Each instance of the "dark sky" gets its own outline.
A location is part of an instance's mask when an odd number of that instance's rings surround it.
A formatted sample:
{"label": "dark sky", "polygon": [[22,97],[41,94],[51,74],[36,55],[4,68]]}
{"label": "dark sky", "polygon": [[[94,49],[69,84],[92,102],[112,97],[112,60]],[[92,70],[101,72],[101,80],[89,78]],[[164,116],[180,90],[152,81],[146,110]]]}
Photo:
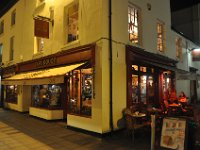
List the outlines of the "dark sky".
{"label": "dark sky", "polygon": [[[195,4],[200,3],[200,0],[170,0],[171,4],[171,10],[173,11],[188,7],[189,7]],[[19,0],[0,0],[0,18],[3,12],[4,13],[10,6],[17,1]],[[113,1],[114,3],[114,0]]]}
{"label": "dark sky", "polygon": [[175,11],[180,9],[189,7],[198,3],[200,3],[200,0],[170,0],[171,6],[171,11]]}
{"label": "dark sky", "polygon": [[10,8],[8,7],[11,7],[13,3],[14,3],[19,0],[0,0],[0,18],[4,12],[8,9]]}

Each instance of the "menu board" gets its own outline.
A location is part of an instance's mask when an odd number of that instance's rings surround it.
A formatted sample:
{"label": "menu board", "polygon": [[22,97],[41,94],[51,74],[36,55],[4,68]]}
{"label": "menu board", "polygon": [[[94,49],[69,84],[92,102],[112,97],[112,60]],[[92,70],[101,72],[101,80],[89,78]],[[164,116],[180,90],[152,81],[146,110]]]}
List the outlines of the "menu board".
{"label": "menu board", "polygon": [[164,118],[163,121],[162,131],[161,135],[161,139],[160,143],[161,147],[163,147],[173,149],[180,150],[184,150],[185,141],[186,131],[186,121],[185,119],[175,118]]}

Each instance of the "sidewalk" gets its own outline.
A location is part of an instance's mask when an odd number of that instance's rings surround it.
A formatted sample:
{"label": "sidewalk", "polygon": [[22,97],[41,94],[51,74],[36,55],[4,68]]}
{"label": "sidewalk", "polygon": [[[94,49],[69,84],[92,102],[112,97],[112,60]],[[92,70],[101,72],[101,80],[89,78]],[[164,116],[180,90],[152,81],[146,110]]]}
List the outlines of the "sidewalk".
{"label": "sidewalk", "polygon": [[131,140],[131,136],[130,138],[125,131],[119,131],[103,138],[98,138],[100,137],[93,136],[76,131],[67,129],[65,122],[51,122],[32,117],[27,114],[24,114],[13,111],[8,110],[0,109],[0,149],[3,150],[63,150],[150,150],[150,136],[144,135],[137,135],[134,144]]}

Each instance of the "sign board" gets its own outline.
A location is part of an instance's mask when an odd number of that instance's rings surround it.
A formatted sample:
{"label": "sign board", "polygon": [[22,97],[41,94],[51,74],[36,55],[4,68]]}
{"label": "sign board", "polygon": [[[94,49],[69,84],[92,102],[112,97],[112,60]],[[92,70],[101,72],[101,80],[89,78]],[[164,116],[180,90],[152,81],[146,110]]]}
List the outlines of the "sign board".
{"label": "sign board", "polygon": [[185,119],[175,118],[164,118],[163,121],[162,131],[161,135],[161,139],[160,143],[161,147],[163,147],[176,150],[184,150],[185,148],[186,126],[186,121]]}
{"label": "sign board", "polygon": [[45,20],[35,19],[34,22],[35,23],[34,26],[34,35],[38,37],[47,38],[48,40],[49,36],[49,22]]}

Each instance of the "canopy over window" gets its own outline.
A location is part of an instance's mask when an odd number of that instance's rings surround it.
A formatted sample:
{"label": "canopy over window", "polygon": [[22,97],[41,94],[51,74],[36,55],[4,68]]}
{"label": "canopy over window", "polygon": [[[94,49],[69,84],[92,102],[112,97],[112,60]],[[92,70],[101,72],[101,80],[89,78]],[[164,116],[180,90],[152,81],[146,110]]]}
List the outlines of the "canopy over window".
{"label": "canopy over window", "polygon": [[85,63],[80,63],[78,64],[70,65],[62,67],[47,69],[35,71],[18,74],[15,75],[11,77],[3,79],[2,82],[3,85],[30,85],[47,84],[51,84],[64,83],[64,77],[66,74],[67,73],[79,67]]}

